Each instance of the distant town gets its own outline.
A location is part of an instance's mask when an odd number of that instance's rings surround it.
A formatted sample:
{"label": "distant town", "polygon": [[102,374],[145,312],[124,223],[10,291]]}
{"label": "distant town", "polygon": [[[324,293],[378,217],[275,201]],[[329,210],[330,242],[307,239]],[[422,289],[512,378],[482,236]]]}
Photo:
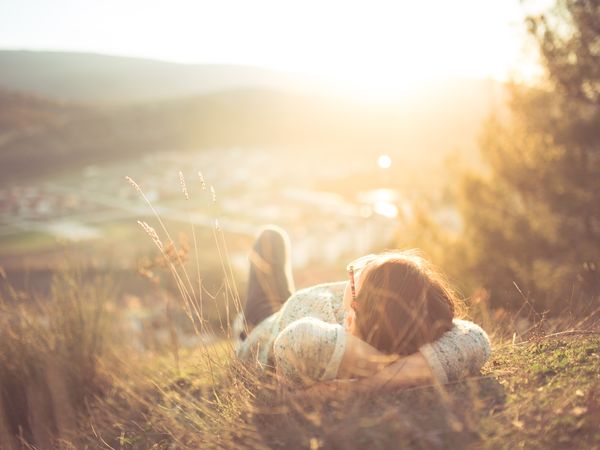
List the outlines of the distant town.
{"label": "distant town", "polygon": [[[183,151],[167,151],[148,155],[141,160],[128,161],[98,166],[87,166],[80,171],[33,182],[0,187],[0,239],[30,232],[39,233],[65,240],[76,241],[93,240],[102,236],[102,224],[119,220],[140,218],[150,215],[150,209],[138,193],[124,178],[129,176],[136,181],[159,214],[170,221],[191,222],[200,227],[220,227],[227,233],[254,235],[263,224],[274,223],[287,229],[292,237],[294,265],[301,268],[317,258],[321,263],[333,262],[346,255],[360,255],[378,247],[388,246],[398,229],[399,221],[407,219],[411,213],[410,203],[397,191],[374,184],[372,189],[359,192],[351,198],[318,188],[319,180],[338,178],[346,179],[365,171],[366,166],[377,166],[377,161],[354,157],[340,163],[339,158],[309,160],[301,154],[277,153],[251,149],[232,148],[223,150]],[[179,171],[183,174],[189,201],[183,196]],[[374,167],[375,173],[386,170],[392,162],[388,156],[383,167]],[[242,255],[233,255],[234,259],[242,259]]]}

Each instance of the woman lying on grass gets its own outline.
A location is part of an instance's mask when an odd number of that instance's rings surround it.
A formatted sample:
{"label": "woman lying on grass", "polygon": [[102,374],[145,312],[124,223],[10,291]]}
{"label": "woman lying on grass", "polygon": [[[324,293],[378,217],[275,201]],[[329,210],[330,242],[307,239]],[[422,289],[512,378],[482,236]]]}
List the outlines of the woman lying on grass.
{"label": "woman lying on grass", "polygon": [[307,385],[326,380],[360,378],[363,384],[399,386],[437,382],[444,383],[478,372],[491,353],[487,334],[476,324],[455,318],[456,300],[452,292],[428,262],[413,252],[397,251],[365,256],[348,264],[349,281],[322,284],[293,293],[293,282],[290,268],[289,241],[284,231],[270,226],[262,231],[253,248],[246,304],[234,327],[239,336],[237,355],[241,360],[257,362],[260,366],[274,368],[281,380],[291,383]]}

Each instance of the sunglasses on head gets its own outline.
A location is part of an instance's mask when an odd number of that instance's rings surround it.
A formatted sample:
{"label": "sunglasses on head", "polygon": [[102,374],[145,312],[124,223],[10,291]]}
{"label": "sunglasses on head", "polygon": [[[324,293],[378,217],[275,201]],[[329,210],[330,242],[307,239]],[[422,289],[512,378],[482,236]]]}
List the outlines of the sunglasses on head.
{"label": "sunglasses on head", "polygon": [[351,307],[355,310],[357,305],[356,298],[356,291],[355,274],[363,270],[366,265],[375,260],[376,256],[377,255],[371,254],[360,257],[347,265],[347,271],[349,276],[351,289],[352,301]]}

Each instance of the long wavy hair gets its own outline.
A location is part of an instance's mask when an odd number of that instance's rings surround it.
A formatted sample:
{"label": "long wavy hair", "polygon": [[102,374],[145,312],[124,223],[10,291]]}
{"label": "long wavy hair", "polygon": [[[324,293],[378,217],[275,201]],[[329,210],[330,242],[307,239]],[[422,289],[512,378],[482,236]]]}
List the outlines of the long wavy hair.
{"label": "long wavy hair", "polygon": [[382,352],[390,354],[408,355],[416,352],[423,345],[437,340],[442,334],[451,329],[453,320],[458,303],[457,298],[441,274],[426,260],[413,250],[388,252],[377,255],[370,262],[354,304],[356,314],[355,328],[359,337]]}

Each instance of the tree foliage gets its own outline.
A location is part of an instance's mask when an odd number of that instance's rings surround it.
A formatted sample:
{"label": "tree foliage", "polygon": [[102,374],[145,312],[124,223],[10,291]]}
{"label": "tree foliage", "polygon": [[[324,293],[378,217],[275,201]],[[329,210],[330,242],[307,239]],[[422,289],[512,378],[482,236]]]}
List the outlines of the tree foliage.
{"label": "tree foliage", "polygon": [[600,290],[599,266],[600,262],[600,0],[558,0],[554,8],[543,15],[527,18],[529,31],[537,43],[547,75],[548,84],[534,88],[511,86],[512,97],[509,117],[505,119],[493,117],[485,124],[480,144],[482,157],[488,168],[486,173],[471,173],[463,177],[460,189],[459,202],[464,222],[464,236],[461,242],[464,264],[463,270],[476,282],[489,288],[495,305],[505,304],[515,298],[515,285],[540,309],[562,310],[566,303],[598,301]]}

